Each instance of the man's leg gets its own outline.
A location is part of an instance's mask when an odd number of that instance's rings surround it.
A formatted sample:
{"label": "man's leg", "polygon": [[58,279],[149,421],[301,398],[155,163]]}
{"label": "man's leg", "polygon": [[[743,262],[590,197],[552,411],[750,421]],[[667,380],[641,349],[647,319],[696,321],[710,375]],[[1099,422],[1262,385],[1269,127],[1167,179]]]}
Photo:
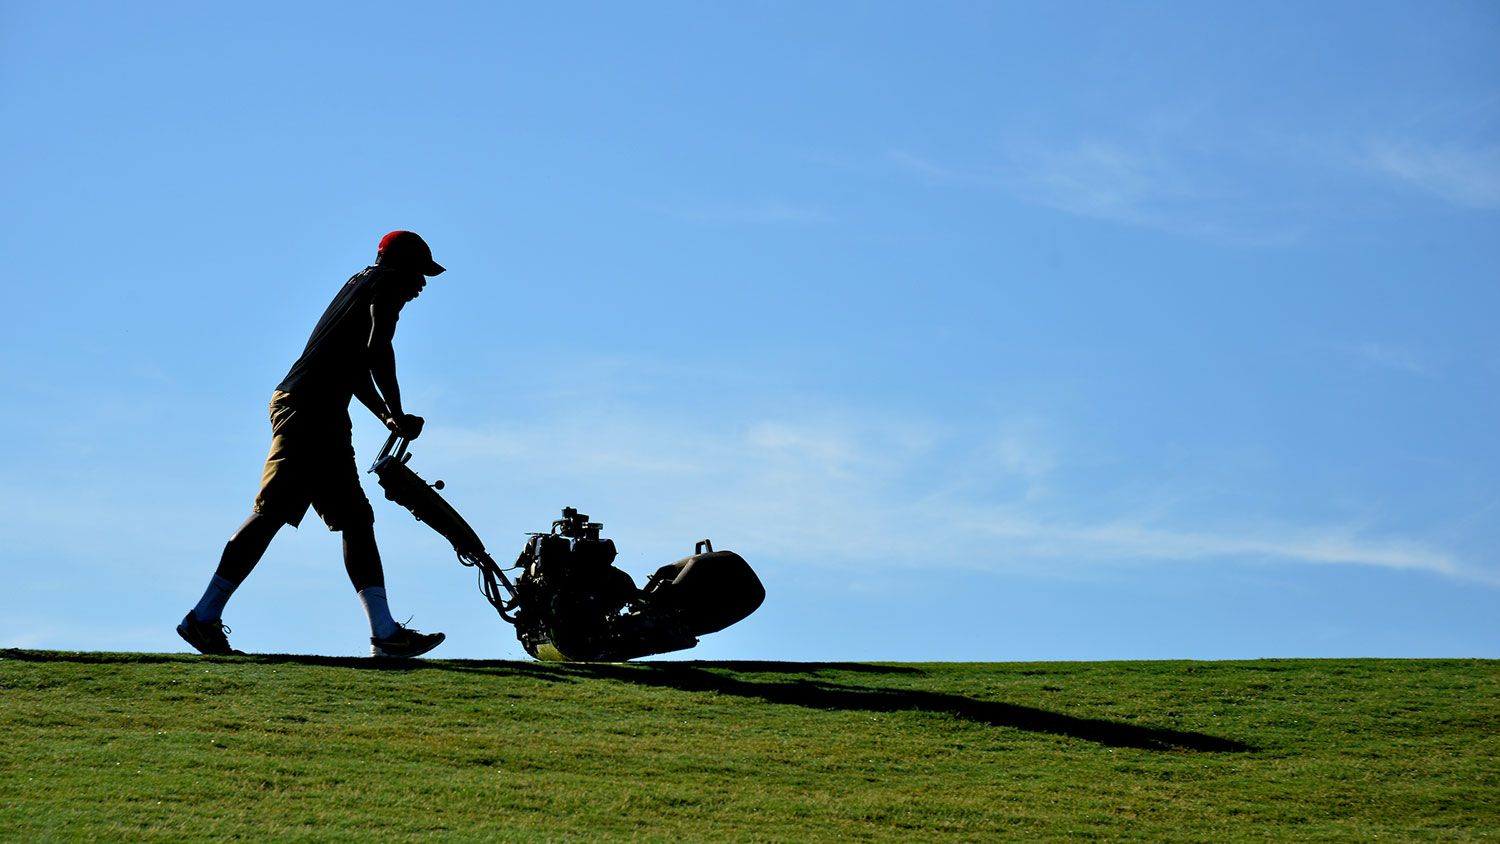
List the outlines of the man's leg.
{"label": "man's leg", "polygon": [[219,564],[199,602],[178,627],[179,634],[193,647],[203,653],[219,654],[236,653],[228,644],[221,618],[227,601],[259,561],[283,523],[278,519],[253,512],[226,544]]}
{"label": "man's leg", "polygon": [[226,544],[215,574],[231,582],[237,587],[249,574],[262,558],[270,543],[284,523],[279,519],[255,511],[242,525]]}
{"label": "man's leg", "polygon": [[373,524],[347,527],[342,530],[344,559],[347,574],[365,608],[370,624],[373,639],[385,639],[395,634],[399,627],[392,617],[388,607],[382,564],[374,534]]}
{"label": "man's leg", "polygon": [[368,524],[342,528],[342,536],[345,567],[351,582],[357,590],[373,587],[384,587],[383,567],[374,533],[373,524]]}
{"label": "man's leg", "polygon": [[434,648],[446,638],[442,633],[424,634],[404,627],[394,621],[388,606],[382,564],[374,535],[373,524],[361,524],[342,528],[346,571],[366,611],[371,630],[371,651],[373,656],[396,657],[418,656]]}
{"label": "man's leg", "polygon": [[252,513],[226,544],[216,571],[194,611],[198,621],[208,622],[220,620],[225,605],[234,592],[258,563],[283,523],[279,520],[259,513]]}

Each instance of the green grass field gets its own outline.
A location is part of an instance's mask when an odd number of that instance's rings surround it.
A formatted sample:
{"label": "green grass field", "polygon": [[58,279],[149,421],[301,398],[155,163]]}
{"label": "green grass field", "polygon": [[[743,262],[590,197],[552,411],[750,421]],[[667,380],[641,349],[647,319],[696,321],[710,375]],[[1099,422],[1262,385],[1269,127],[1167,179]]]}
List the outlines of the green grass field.
{"label": "green grass field", "polygon": [[421,661],[395,665],[369,660],[263,656],[229,657],[0,651],[0,838],[7,842],[110,841],[885,842],[1094,841],[1500,841],[1500,661],[1314,661],[973,664],[659,663],[575,666],[511,662]]}

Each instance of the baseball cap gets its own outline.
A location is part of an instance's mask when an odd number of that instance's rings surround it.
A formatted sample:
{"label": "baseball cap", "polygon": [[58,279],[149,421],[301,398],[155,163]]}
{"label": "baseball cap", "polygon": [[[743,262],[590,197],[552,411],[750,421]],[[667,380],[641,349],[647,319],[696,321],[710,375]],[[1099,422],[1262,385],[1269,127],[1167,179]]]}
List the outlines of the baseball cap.
{"label": "baseball cap", "polygon": [[426,276],[434,276],[445,271],[444,267],[433,261],[430,247],[419,235],[410,231],[399,230],[388,233],[380,242],[377,255],[386,257],[393,263],[418,269]]}

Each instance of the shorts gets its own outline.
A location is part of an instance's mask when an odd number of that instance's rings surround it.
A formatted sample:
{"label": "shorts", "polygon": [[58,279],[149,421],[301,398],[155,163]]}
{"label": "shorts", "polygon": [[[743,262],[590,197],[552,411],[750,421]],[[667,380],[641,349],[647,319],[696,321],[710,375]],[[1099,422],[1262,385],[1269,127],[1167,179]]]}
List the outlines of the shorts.
{"label": "shorts", "polygon": [[254,511],[298,527],[310,504],[331,531],[374,524],[373,510],[361,486],[352,443],[352,426],[346,409],[296,407],[289,392],[275,391],[270,406],[273,439],[263,473],[261,488],[254,502]]}

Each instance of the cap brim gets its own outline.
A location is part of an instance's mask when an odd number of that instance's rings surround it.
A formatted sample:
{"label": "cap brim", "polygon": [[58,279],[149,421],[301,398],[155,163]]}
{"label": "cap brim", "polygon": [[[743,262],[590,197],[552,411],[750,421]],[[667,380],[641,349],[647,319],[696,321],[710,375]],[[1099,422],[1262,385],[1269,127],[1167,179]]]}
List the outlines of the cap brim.
{"label": "cap brim", "polygon": [[427,266],[423,271],[424,276],[434,276],[445,272],[445,268],[434,261],[429,261]]}

